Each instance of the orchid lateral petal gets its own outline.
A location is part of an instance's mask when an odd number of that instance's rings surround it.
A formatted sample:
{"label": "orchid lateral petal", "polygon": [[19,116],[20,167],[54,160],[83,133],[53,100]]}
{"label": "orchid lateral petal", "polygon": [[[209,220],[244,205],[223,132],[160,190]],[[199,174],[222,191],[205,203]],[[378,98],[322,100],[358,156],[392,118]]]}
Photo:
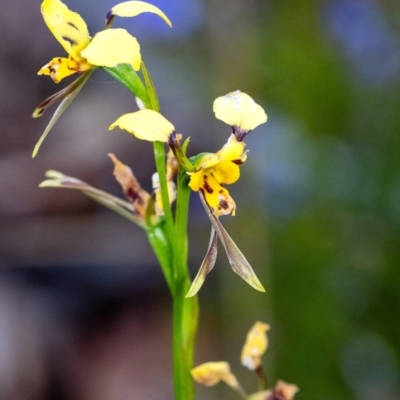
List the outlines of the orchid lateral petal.
{"label": "orchid lateral petal", "polygon": [[81,50],[81,54],[90,64],[102,67],[113,67],[117,65],[126,63],[131,65],[137,72],[140,68],[141,63],[140,46],[137,40],[124,29],[110,29],[99,32],[95,35],[92,40],[82,52]]}
{"label": "orchid lateral petal", "polygon": [[163,19],[171,28],[173,26],[167,16],[158,8],[153,5],[146,2],[140,1],[127,1],[118,4],[113,7],[107,16],[106,25],[107,26],[110,19],[115,16],[124,17],[134,17],[142,13],[147,12],[153,13],[157,15]]}
{"label": "orchid lateral petal", "polygon": [[67,6],[59,0],[44,0],[41,6],[41,10],[45,23],[49,29],[68,54],[77,61],[81,60],[80,51],[88,45],[91,39],[86,24],[79,14],[69,10]]}
{"label": "orchid lateral petal", "polygon": [[[39,150],[41,145],[48,134],[57,121],[68,107],[80,91],[91,74],[94,70],[90,70],[83,74],[80,81],[77,80],[72,84],[77,83],[74,87],[66,93],[62,94],[57,100],[52,101],[51,105],[60,99],[63,98],[61,103],[56,110],[46,128],[39,139],[34,148],[32,156],[34,158],[37,154]],[[41,105],[35,110],[34,115],[38,116],[42,115],[44,111],[49,105],[45,105],[45,107],[40,115],[36,115],[42,109],[38,109]]]}
{"label": "orchid lateral petal", "polygon": [[193,296],[197,294],[204,282],[207,275],[213,268],[215,264],[217,256],[217,235],[215,230],[212,226],[210,241],[208,249],[205,257],[194,280],[193,281],[191,286],[186,296],[184,297],[188,298]]}
{"label": "orchid lateral petal", "polygon": [[256,276],[251,266],[224,228],[217,217],[212,212],[205,200],[203,193],[200,191],[199,193],[202,204],[216,232],[224,247],[230,264],[234,272],[238,274],[243,279],[251,286],[258,291],[265,292],[264,288]]}
{"label": "orchid lateral petal", "polygon": [[214,102],[213,108],[216,118],[221,120],[229,125],[233,127],[237,127],[244,131],[248,132],[254,129],[259,125],[267,121],[267,116],[262,107],[255,103],[253,99],[248,95],[237,90],[226,95],[218,98]]}
{"label": "orchid lateral petal", "polygon": [[42,116],[47,108],[60,101],[82,84],[82,81],[86,81],[87,78],[85,74],[82,75],[65,88],[47,98],[38,105],[34,111],[32,115],[33,118],[38,118]]}
{"label": "orchid lateral petal", "polygon": [[175,130],[174,126],[164,117],[159,113],[155,111],[147,109],[143,109],[133,113],[126,114],[117,119],[114,123],[110,125],[109,130],[113,129],[117,126],[121,129],[125,130],[132,134],[139,139],[150,141],[160,141],[165,143],[168,142],[169,137]]}
{"label": "orchid lateral petal", "polygon": [[128,202],[118,198],[106,192],[95,188],[76,178],[65,175],[57,171],[51,170],[46,172],[45,176],[48,178],[38,186],[42,188],[53,188],[72,189],[81,191],[84,194],[120,215],[144,228],[145,226],[132,212],[132,205]]}

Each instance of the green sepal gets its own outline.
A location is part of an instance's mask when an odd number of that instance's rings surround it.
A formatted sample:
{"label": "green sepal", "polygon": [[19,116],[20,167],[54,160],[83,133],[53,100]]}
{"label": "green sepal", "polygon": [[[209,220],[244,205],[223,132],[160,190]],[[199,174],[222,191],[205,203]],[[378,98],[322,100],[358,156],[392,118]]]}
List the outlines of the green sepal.
{"label": "green sepal", "polygon": [[131,65],[127,64],[120,64],[115,67],[110,68],[108,67],[103,67],[102,69],[111,76],[122,84],[136,96],[142,100],[146,108],[151,108],[150,98],[147,90],[141,79]]}

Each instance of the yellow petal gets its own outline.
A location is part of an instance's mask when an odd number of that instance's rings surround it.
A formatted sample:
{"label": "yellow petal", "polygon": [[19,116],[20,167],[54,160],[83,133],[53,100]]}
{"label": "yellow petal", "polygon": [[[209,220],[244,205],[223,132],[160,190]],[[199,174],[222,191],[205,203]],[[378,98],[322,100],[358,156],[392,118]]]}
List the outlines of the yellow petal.
{"label": "yellow petal", "polygon": [[119,64],[126,63],[131,65],[136,71],[140,69],[141,59],[139,42],[124,29],[107,29],[96,34],[90,43],[80,54],[91,64],[103,67],[113,67]]}
{"label": "yellow petal", "polygon": [[201,163],[201,168],[209,168],[218,164],[225,161],[236,161],[239,163],[243,163],[245,160],[245,143],[241,141],[238,141],[234,135],[231,135],[228,140],[226,144],[215,154],[207,159],[203,159]]}
{"label": "yellow petal", "polygon": [[170,135],[175,129],[173,125],[169,121],[156,111],[145,109],[136,112],[123,115],[109,127],[110,130],[115,128],[117,126],[121,129],[125,130],[142,140],[167,142]]}
{"label": "yellow petal", "polygon": [[230,387],[236,388],[239,386],[235,375],[231,373],[229,363],[225,362],[209,362],[200,365],[191,370],[192,377],[198,382],[206,386],[214,386],[222,380],[226,382]]}
{"label": "yellow petal", "polygon": [[232,214],[235,215],[236,205],[229,193],[228,190],[221,186],[211,173],[203,173],[202,192],[208,205],[209,205],[213,212],[216,216]]}
{"label": "yellow petal", "polygon": [[111,10],[111,15],[122,17],[134,17],[142,13],[147,12],[154,13],[160,17],[172,28],[172,24],[166,15],[158,8],[151,4],[141,1],[125,1],[127,2],[120,3],[114,6]]}
{"label": "yellow petal", "polygon": [[240,175],[240,170],[239,166],[234,163],[230,161],[226,161],[219,164],[213,168],[213,177],[221,184],[231,184],[235,182],[239,179]]}
{"label": "yellow petal", "polygon": [[59,83],[63,79],[79,72],[83,72],[88,70],[93,67],[85,61],[76,61],[70,58],[55,57],[38,71],[38,75],[48,75],[52,78],[55,83]]}
{"label": "yellow petal", "polygon": [[270,325],[260,322],[256,322],[249,331],[246,338],[246,341],[242,350],[241,357],[241,364],[251,370],[257,369],[261,364],[261,358],[265,352],[268,346],[268,338],[266,332],[270,329]]}
{"label": "yellow petal", "polygon": [[261,106],[257,105],[251,97],[246,94],[239,91],[235,91],[224,96],[217,98],[214,102],[213,110],[214,110],[216,118],[220,119],[229,125],[234,127],[238,127],[244,131],[251,131],[259,125],[267,121],[267,116]]}
{"label": "yellow petal", "polygon": [[[164,215],[164,210],[162,197],[159,176],[157,172],[152,175],[152,187],[155,194],[155,206],[156,216],[160,216]],[[175,183],[171,180],[167,180],[167,184],[168,192],[169,203],[172,204],[176,199],[176,187]]]}
{"label": "yellow petal", "polygon": [[85,22],[77,13],[70,11],[66,5],[59,0],[44,0],[41,6],[41,11],[45,22],[49,29],[68,54],[78,61],[81,59],[80,53],[89,43],[91,39]]}

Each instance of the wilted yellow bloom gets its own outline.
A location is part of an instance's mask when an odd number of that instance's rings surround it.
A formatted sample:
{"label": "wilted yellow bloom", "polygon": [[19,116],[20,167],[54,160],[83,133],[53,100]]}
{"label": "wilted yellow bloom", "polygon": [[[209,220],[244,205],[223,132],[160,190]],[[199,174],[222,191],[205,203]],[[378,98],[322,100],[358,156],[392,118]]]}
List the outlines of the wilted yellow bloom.
{"label": "wilted yellow bloom", "polygon": [[117,126],[121,129],[125,130],[132,134],[139,139],[150,141],[159,141],[167,143],[170,136],[175,130],[174,126],[158,112],[148,109],[144,109],[136,112],[126,114],[117,119],[109,128],[111,130]]}
{"label": "wilted yellow bloom", "polygon": [[246,338],[246,341],[242,350],[241,357],[241,364],[251,370],[257,369],[261,364],[261,358],[265,352],[267,348],[268,344],[268,338],[266,332],[270,329],[270,325],[260,322],[256,322],[249,331]]}
{"label": "wilted yellow bloom", "polygon": [[213,107],[216,117],[231,126],[236,137],[239,141],[243,140],[244,136],[261,124],[267,121],[267,116],[262,107],[255,103],[253,99],[246,94],[239,91],[235,91],[216,99]]}
{"label": "wilted yellow bloom", "polygon": [[234,374],[230,370],[229,363],[225,362],[208,362],[198,366],[191,370],[192,377],[198,382],[206,386],[214,386],[222,380],[231,387],[235,389],[239,388],[240,386]]}
{"label": "wilted yellow bloom", "polygon": [[[59,0],[44,0],[41,6],[41,11],[46,24],[57,40],[68,54],[69,58],[59,57],[53,58],[50,62],[41,68],[38,74],[49,75],[57,83],[66,77],[77,73],[87,71],[95,67],[112,67],[124,63],[130,64],[136,71],[140,69],[141,62],[140,47],[136,39],[123,29],[107,29],[96,34],[92,39],[89,33],[85,22],[80,15],[69,10],[67,6]],[[152,12],[159,15],[165,20],[165,15],[155,7],[141,1],[135,15],[145,12]]]}

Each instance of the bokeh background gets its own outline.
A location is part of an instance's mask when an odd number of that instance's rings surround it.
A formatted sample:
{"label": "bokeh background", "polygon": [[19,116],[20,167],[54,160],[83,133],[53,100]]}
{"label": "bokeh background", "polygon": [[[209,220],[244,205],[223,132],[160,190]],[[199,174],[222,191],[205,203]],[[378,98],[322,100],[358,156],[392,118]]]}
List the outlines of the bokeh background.
{"label": "bokeh background", "polygon": [[[267,289],[267,294],[256,293],[231,271],[223,251],[200,293],[201,315],[196,361],[226,360],[249,392],[256,390],[256,378],[240,365],[239,357],[245,334],[254,321],[262,320],[271,324],[270,347],[265,358],[270,386],[279,378],[300,386],[299,400],[400,399],[400,2],[396,0],[153,0],[173,20],[172,30],[153,14],[115,23],[136,35],[156,85],[163,112],[185,136],[191,136],[189,154],[220,149],[230,129],[212,115],[212,102],[216,97],[238,89],[250,94],[267,112],[270,120],[248,136],[249,159],[242,169],[242,179],[230,189],[238,205],[237,216],[223,219],[224,225],[250,261]],[[0,55],[0,398],[10,400],[63,400],[172,399],[170,364],[170,300],[160,271],[141,230],[74,191],[37,188],[47,169],[56,169],[120,196],[107,153],[112,152],[132,168],[144,187],[150,190],[150,180],[154,167],[151,147],[118,130],[108,132],[107,126],[123,113],[136,109],[131,93],[99,71],[91,79],[55,127],[33,161],[31,151],[53,113],[50,108],[40,120],[31,120],[31,113],[40,101],[66,85],[35,75],[40,66],[64,52],[43,23],[38,0],[3,0],[0,15],[1,50]],[[207,247],[210,226],[198,200],[193,195],[190,220],[190,266],[194,275]],[[106,12],[116,3],[111,0],[69,0],[68,6],[82,15],[93,33],[102,29]],[[198,388],[199,399],[231,399],[234,395],[221,385],[214,388]]]}

